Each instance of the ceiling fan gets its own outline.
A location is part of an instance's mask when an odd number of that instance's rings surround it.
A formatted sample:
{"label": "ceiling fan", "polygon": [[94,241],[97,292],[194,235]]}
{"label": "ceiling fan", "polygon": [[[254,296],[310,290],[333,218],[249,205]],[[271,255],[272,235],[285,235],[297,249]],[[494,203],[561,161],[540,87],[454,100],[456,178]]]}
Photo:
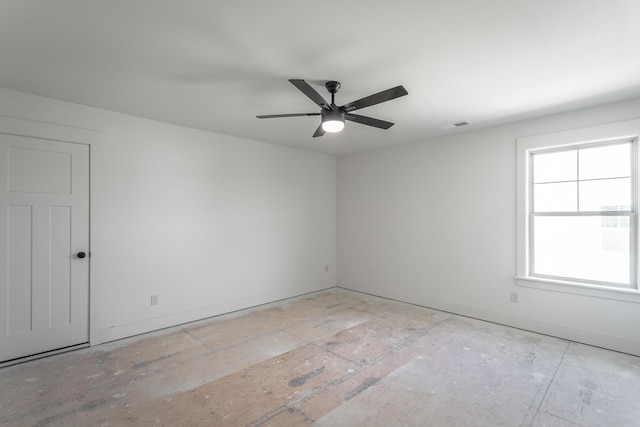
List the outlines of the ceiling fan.
{"label": "ceiling fan", "polygon": [[322,136],[327,132],[332,133],[339,132],[344,128],[345,120],[382,129],[389,129],[394,123],[389,122],[365,116],[357,115],[352,113],[353,111],[391,100],[408,94],[405,88],[401,85],[360,99],[341,106],[335,105],[335,95],[341,87],[340,83],[336,81],[330,81],[326,82],[325,87],[331,95],[331,102],[330,104],[315,90],[304,80],[300,79],[290,79],[289,81],[321,108],[320,113],[300,113],[269,115],[260,115],[255,117],[261,119],[306,116],[321,116],[321,123],[316,130],[312,137],[318,137]]}

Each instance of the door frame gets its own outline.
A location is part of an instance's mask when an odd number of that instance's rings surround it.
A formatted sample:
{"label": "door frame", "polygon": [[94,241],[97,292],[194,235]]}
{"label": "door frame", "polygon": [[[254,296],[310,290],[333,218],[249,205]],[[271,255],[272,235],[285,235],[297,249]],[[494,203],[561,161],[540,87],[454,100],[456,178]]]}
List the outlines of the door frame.
{"label": "door frame", "polygon": [[89,290],[88,317],[89,345],[93,346],[101,343],[100,334],[100,293],[101,283],[100,278],[102,273],[100,260],[99,241],[99,216],[94,208],[94,202],[97,188],[99,181],[96,176],[95,165],[96,153],[100,152],[100,135],[99,131],[11,117],[0,116],[0,134],[4,134],[88,145],[89,149],[89,246]]}

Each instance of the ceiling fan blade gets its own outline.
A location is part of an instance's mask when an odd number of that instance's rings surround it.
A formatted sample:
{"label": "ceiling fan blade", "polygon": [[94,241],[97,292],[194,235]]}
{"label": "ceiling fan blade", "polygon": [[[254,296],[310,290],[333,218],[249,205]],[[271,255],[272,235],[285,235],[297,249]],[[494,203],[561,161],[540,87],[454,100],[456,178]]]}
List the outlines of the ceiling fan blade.
{"label": "ceiling fan blade", "polygon": [[290,114],[286,114],[268,115],[263,115],[255,116],[260,119],[275,118],[289,117],[310,116],[317,116],[322,115],[319,113],[294,113]]}
{"label": "ceiling fan blade", "polygon": [[313,135],[314,139],[316,137],[324,136],[325,132],[323,128],[321,123]]}
{"label": "ceiling fan blade", "polygon": [[393,123],[378,119],[374,119],[373,117],[361,116],[357,114],[351,114],[349,113],[344,115],[345,120],[350,120],[348,121],[359,123],[363,125],[371,126],[382,129],[389,129],[393,124]]}
{"label": "ceiling fan blade", "polygon": [[342,106],[340,110],[348,113],[355,110],[360,109],[391,100],[409,94],[402,85],[396,87],[371,95],[349,103]]}
{"label": "ceiling fan blade", "polygon": [[395,124],[387,121],[386,121],[365,116],[358,115],[347,113],[349,114],[345,114],[345,119],[351,121],[361,124],[383,129],[388,129]]}
{"label": "ceiling fan blade", "polygon": [[314,89],[304,80],[300,79],[290,79],[289,81],[295,86],[316,104],[325,110],[330,111],[332,110],[329,103]]}

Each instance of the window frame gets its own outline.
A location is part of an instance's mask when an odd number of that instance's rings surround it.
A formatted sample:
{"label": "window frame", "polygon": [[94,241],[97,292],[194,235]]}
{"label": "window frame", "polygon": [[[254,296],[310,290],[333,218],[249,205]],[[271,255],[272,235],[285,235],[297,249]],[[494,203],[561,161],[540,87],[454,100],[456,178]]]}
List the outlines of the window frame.
{"label": "window frame", "polygon": [[[609,298],[640,302],[640,290],[638,284],[638,267],[639,263],[638,244],[639,237],[638,220],[639,187],[638,182],[638,142],[640,134],[640,119],[535,136],[517,138],[517,256],[516,277],[518,285],[523,286]],[[531,156],[536,153],[556,151],[625,142],[632,141],[631,184],[633,205],[629,214],[632,231],[630,252],[631,285],[620,284],[532,274],[533,256],[532,252],[533,244],[532,206],[533,202],[531,163]],[[627,211],[597,212],[597,216],[626,216]],[[570,212],[569,215],[575,216],[577,212]],[[585,213],[594,216],[594,212]],[[578,210],[577,215],[581,215]]]}
{"label": "window frame", "polygon": [[[632,203],[628,211],[581,211],[579,199],[579,182],[588,180],[580,180],[578,175],[576,178],[578,195],[578,204],[575,211],[558,211],[536,212],[534,204],[534,189],[535,185],[533,172],[530,167],[528,179],[529,185],[529,209],[528,214],[529,234],[528,263],[531,277],[573,281],[581,283],[628,289],[637,289],[637,263],[635,269],[633,261],[629,263],[629,272],[630,284],[617,283],[586,279],[580,279],[535,273],[535,264],[534,249],[535,245],[534,234],[535,229],[533,218],[538,217],[561,217],[565,216],[578,217],[599,217],[614,216],[618,217],[625,216],[629,218],[629,229],[630,245],[629,252],[630,260],[638,259],[637,250],[638,235],[637,220],[637,192],[636,188],[637,174],[637,138],[626,138],[593,143],[575,144],[559,147],[528,150],[528,157],[529,165],[534,164],[534,156],[538,154],[553,153],[622,144],[630,144],[630,170]],[[578,155],[578,169],[580,160]]]}

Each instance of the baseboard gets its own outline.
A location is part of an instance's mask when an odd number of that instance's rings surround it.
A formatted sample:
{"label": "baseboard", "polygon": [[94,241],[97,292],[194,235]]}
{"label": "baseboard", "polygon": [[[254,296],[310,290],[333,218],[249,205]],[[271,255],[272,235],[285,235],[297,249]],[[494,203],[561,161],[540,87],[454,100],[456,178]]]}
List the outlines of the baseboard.
{"label": "baseboard", "polygon": [[101,329],[101,343],[109,342],[179,325],[241,310],[265,304],[274,302],[328,289],[335,287],[335,284],[327,284],[314,288],[292,289],[277,291],[229,301],[200,308],[159,317],[142,320],[137,322],[114,326],[107,328]]}
{"label": "baseboard", "polygon": [[386,289],[385,290],[375,289],[364,292],[356,286],[351,286],[340,283],[336,286],[339,288],[403,302],[490,322],[546,335],[579,343],[590,345],[633,355],[640,356],[640,342],[623,337],[604,334],[560,324],[551,323],[535,319],[525,318],[464,305],[423,295],[418,295]]}
{"label": "baseboard", "polygon": [[23,363],[39,359],[80,349],[84,348],[89,347],[89,343],[80,343],[82,344],[73,345],[59,349],[44,352],[31,355],[10,360],[2,362],[0,362],[0,369],[5,367]]}

